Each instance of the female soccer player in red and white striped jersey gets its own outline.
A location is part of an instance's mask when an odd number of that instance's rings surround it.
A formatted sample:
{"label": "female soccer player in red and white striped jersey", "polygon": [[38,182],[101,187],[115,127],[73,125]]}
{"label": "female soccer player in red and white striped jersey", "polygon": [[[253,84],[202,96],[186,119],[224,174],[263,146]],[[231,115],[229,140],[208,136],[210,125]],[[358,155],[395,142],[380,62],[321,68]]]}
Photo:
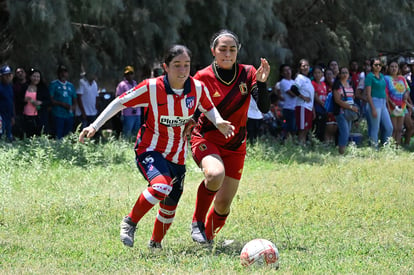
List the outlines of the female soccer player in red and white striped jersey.
{"label": "female soccer player in red and white striped jersey", "polygon": [[175,45],[166,52],[164,67],[166,74],[155,78],[145,80],[132,89],[114,99],[91,125],[83,129],[79,137],[79,142],[84,142],[84,137],[91,138],[103,124],[122,109],[128,107],[145,107],[145,123],[139,131],[135,148],[137,165],[141,173],[149,183],[149,187],[141,193],[131,212],[122,220],[121,225],[120,237],[124,245],[132,247],[134,242],[134,235],[137,224],[140,220],[154,205],[159,203],[160,207],[154,226],[152,237],[148,246],[152,248],[161,248],[161,242],[174,218],[177,205],[183,190],[183,184],[185,173],[185,162],[187,150],[187,141],[184,131],[185,126],[191,118],[197,108],[216,126],[225,138],[231,137],[234,133],[234,127],[230,122],[223,120],[212,102],[206,87],[203,83],[190,77],[191,53],[185,46]]}
{"label": "female soccer player in red and white striped jersey", "polygon": [[[237,56],[240,46],[238,37],[233,33],[227,30],[222,30],[212,37],[210,46],[214,59],[213,64],[197,72],[194,78],[203,81],[207,87],[213,102],[223,117],[235,126],[234,136],[228,139],[221,137],[218,130],[203,114],[199,117],[197,125],[193,131],[191,141],[192,154],[195,161],[203,170],[205,177],[198,189],[196,205],[191,227],[193,240],[199,243],[210,243],[218,232],[224,225],[230,210],[232,200],[237,191],[241,177],[246,153],[246,130],[247,114],[252,94],[256,101],[260,111],[264,113],[268,112],[270,104],[269,95],[266,88],[266,82],[270,72],[270,67],[266,59],[262,58],[260,67],[256,70],[252,65],[237,64]],[[214,199],[213,207],[209,210]]]}

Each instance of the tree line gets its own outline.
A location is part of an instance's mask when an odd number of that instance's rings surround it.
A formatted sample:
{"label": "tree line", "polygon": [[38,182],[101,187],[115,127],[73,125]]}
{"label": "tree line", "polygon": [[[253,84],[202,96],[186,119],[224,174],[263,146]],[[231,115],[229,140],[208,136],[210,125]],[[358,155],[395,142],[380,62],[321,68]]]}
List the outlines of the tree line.
{"label": "tree line", "polygon": [[308,58],[311,64],[325,63],[333,59],[346,66],[350,60],[360,60],[381,54],[410,55],[414,39],[412,32],[414,24],[414,2],[409,0],[263,0],[252,1],[240,0],[79,0],[0,0],[0,64],[7,63],[12,66],[28,66],[40,68],[48,81],[54,78],[57,65],[62,63],[69,67],[73,79],[83,71],[92,71],[97,73],[100,79],[119,79],[122,75],[122,68],[126,65],[133,65],[140,73],[139,78],[147,77],[154,66],[159,66],[165,49],[171,44],[178,43],[188,46],[193,51],[193,70],[203,67],[212,62],[209,46],[209,40],[212,34],[223,28],[230,29],[239,36],[242,46],[239,56],[240,62],[258,65],[260,57],[266,57],[272,65],[273,72],[271,80],[275,80],[279,64],[286,63],[294,64],[301,58]]}

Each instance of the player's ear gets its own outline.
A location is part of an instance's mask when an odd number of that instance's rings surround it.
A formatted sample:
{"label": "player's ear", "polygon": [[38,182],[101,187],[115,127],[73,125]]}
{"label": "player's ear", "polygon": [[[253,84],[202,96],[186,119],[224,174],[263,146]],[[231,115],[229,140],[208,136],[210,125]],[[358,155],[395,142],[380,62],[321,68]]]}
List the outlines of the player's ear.
{"label": "player's ear", "polygon": [[163,63],[163,67],[165,72],[168,73],[168,67],[166,63]]}

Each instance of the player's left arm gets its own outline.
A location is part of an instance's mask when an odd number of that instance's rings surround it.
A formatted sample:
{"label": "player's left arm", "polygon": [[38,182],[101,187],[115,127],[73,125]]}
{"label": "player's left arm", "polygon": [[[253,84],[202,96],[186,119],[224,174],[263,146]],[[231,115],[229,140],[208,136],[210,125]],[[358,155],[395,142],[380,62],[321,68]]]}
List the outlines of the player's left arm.
{"label": "player's left arm", "polygon": [[270,73],[270,66],[268,62],[265,58],[261,58],[261,63],[260,67],[256,70],[255,79],[256,80],[252,83],[256,82],[256,85],[254,85],[254,89],[252,91],[253,98],[256,100],[259,110],[263,113],[267,113],[269,111],[270,107],[270,97],[267,88],[266,82]]}

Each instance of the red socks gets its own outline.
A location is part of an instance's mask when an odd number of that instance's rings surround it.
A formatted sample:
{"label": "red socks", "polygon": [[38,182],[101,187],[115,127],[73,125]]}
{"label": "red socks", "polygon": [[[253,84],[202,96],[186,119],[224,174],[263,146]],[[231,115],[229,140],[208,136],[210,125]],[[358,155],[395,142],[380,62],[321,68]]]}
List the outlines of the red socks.
{"label": "red socks", "polygon": [[129,215],[128,215],[133,223],[138,223],[143,216],[156,204],[157,204],[168,196],[172,189],[172,179],[169,177],[163,176],[159,176],[151,180],[151,185],[147,189],[142,192]]}
{"label": "red socks", "polygon": [[224,225],[228,216],[228,214],[224,215],[220,215],[215,212],[214,207],[210,210],[210,211],[207,217],[207,220],[205,226],[205,232],[207,239],[208,240],[212,240],[221,229]]}
{"label": "red socks", "polygon": [[153,232],[151,240],[160,243],[166,234],[173,221],[175,215],[175,211],[177,207],[177,205],[171,206],[165,205],[161,203],[160,204],[160,208],[158,212],[158,214],[155,221]]}
{"label": "red socks", "polygon": [[205,187],[204,179],[199,186],[197,194],[195,211],[193,215],[193,222],[199,221],[204,223],[209,209],[217,191],[213,191],[209,190]]}

